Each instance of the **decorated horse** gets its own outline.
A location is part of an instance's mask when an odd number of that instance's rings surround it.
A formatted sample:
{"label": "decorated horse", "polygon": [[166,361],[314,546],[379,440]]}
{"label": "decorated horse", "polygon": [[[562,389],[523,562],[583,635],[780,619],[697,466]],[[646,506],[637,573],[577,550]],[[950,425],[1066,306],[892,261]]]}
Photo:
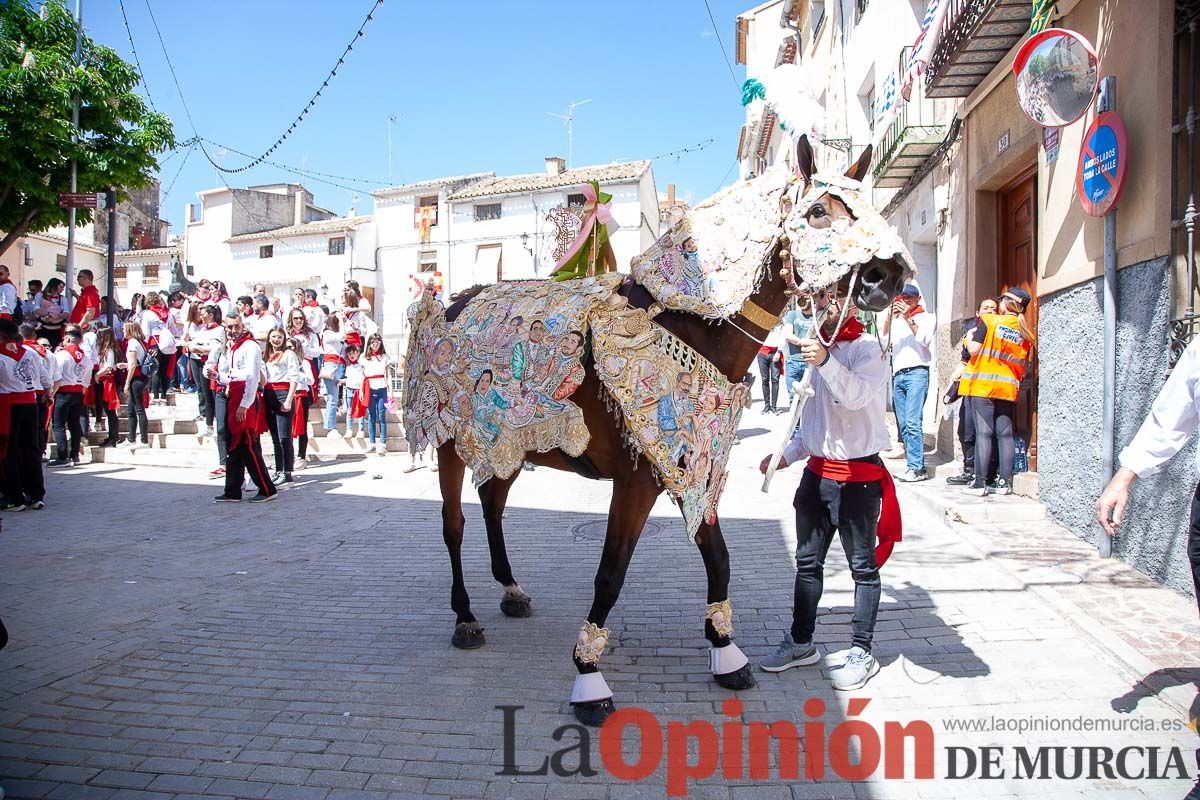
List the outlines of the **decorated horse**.
{"label": "decorated horse", "polygon": [[409,309],[410,338],[403,408],[410,448],[438,447],[444,535],[452,568],[451,606],[457,617],[451,644],[464,650],[484,646],[486,637],[471,608],[460,559],[465,519],[459,498],[468,466],[481,501],[494,578],[502,585],[501,612],[511,617],[529,617],[531,600],[514,577],[506,549],[502,520],[508,494],[524,462],[614,482],[607,528],[590,610],[573,646],[577,674],[570,702],[580,722],[600,725],[616,707],[598,664],[611,634],[605,623],[620,593],[633,552],[657,496],[666,490],[681,508],[687,533],[698,547],[707,573],[707,608],[703,623],[715,682],[732,690],[755,686],[747,658],[733,641],[734,619],[728,593],[729,559],[717,512],[728,456],[749,389],[742,381],[767,333],[776,325],[791,296],[825,291],[851,297],[858,309],[885,310],[913,270],[903,244],[862,193],[860,180],[869,167],[871,148],[842,176],[815,175],[812,148],[801,136],[793,169],[779,167],[718,193],[670,228],[634,265],[630,276],[610,273],[563,281],[519,281],[474,288],[454,298],[446,310],[427,292]]}

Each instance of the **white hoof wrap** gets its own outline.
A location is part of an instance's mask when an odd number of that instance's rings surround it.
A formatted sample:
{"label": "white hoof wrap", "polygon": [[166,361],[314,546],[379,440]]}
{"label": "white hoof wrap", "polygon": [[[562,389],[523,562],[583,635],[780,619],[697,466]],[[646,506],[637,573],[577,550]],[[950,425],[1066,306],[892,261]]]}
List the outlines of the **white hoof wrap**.
{"label": "white hoof wrap", "polygon": [[611,698],[613,694],[600,671],[594,673],[580,674],[576,676],[571,699],[572,704],[597,701]]}
{"label": "white hoof wrap", "polygon": [[748,659],[735,643],[731,643],[723,647],[713,647],[710,651],[710,668],[713,675],[733,673],[740,669],[748,663]]}

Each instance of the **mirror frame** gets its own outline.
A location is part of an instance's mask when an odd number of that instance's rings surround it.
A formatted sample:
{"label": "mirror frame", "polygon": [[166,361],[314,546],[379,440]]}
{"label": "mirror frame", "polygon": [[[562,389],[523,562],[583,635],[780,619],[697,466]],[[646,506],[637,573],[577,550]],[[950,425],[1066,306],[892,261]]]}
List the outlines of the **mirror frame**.
{"label": "mirror frame", "polygon": [[1079,115],[1058,125],[1046,125],[1033,118],[1020,103],[1020,99],[1018,94],[1018,104],[1029,119],[1042,128],[1059,128],[1073,123],[1085,116],[1093,105],[1100,86],[1099,57],[1091,43],[1083,36],[1075,31],[1063,28],[1047,28],[1033,36],[1022,45],[1013,62],[1014,79],[1019,83],[1021,72],[1037,47],[1047,39],[1063,36],[1070,37],[1082,45],[1086,51],[1097,62],[1096,81],[1088,103],[1084,104]]}

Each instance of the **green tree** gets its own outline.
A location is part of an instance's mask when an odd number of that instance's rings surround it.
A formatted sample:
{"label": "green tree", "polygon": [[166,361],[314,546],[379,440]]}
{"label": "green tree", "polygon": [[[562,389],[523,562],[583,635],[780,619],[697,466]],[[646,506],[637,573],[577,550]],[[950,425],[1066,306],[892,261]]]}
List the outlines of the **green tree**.
{"label": "green tree", "polygon": [[[61,0],[47,0],[37,10],[26,0],[0,0],[0,233],[0,256],[23,234],[67,223],[68,210],[57,207],[57,193],[70,190],[70,159],[76,158],[78,191],[104,191],[110,186],[132,188],[145,187],[158,167],[156,155],[175,146],[172,124],[164,114],[151,113],[135,90],[139,73],[113,50],[83,35],[80,65],[75,65],[76,22]],[[76,95],[80,99],[79,140],[73,143],[72,109]],[[88,223],[92,213],[81,209],[76,222]]]}

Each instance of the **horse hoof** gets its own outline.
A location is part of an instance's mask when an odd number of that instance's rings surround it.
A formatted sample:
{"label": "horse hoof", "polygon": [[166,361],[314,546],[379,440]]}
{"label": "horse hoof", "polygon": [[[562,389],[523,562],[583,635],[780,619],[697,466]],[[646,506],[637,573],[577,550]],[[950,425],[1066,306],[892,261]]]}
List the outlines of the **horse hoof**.
{"label": "horse hoof", "polygon": [[739,669],[729,673],[714,675],[714,679],[721,687],[732,690],[741,690],[753,688],[757,685],[751,670],[750,665],[746,664]]}
{"label": "horse hoof", "polygon": [[476,622],[465,622],[456,624],[451,641],[452,645],[459,649],[469,650],[481,648],[486,642],[482,627]]}
{"label": "horse hoof", "polygon": [[527,597],[505,596],[500,603],[500,609],[506,616],[514,618],[526,618],[532,615],[531,600]]}
{"label": "horse hoof", "polygon": [[610,697],[602,700],[574,703],[573,705],[574,713],[578,721],[588,726],[595,727],[601,726],[611,714],[615,712],[615,707]]}

